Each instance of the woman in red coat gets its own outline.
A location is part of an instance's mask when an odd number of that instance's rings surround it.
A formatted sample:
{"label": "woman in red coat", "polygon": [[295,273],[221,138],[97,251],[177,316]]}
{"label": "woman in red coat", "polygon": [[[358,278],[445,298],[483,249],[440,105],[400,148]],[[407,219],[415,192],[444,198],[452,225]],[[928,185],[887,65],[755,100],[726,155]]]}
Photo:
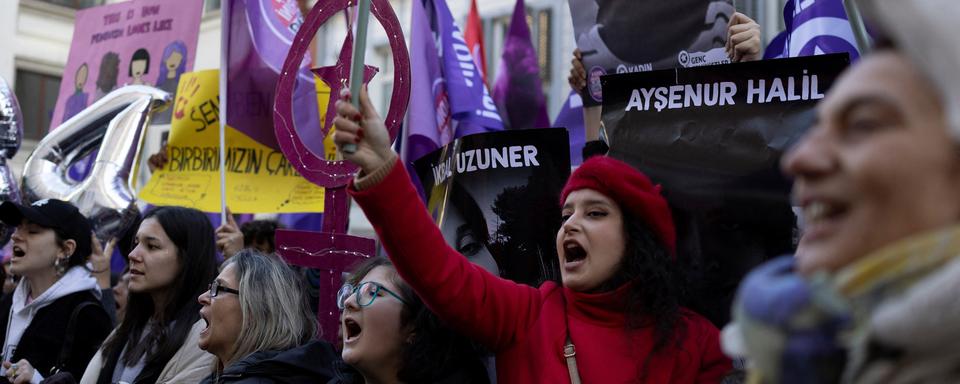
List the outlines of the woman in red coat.
{"label": "woman in red coat", "polygon": [[336,144],[357,143],[357,152],[343,155],[362,169],[349,190],[372,223],[401,276],[440,318],[496,353],[497,378],[499,383],[637,383],[718,383],[732,366],[720,350],[717,329],[702,317],[678,305],[679,287],[674,264],[675,233],[668,205],[648,178],[628,165],[606,157],[596,157],[586,162],[572,174],[562,193],[562,223],[556,241],[563,286],[548,281],[537,289],[502,279],[474,265],[446,244],[413,187],[403,165],[391,148],[388,133],[365,93],[361,94],[362,113],[343,100],[337,103]]}

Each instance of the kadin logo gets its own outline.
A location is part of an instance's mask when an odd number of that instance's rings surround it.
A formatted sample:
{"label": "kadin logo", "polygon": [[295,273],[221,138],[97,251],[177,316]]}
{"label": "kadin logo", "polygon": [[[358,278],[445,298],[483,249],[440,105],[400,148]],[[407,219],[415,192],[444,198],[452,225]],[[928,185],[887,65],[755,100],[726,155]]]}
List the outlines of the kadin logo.
{"label": "kadin logo", "polygon": [[297,1],[291,0],[273,0],[272,3],[274,12],[281,24],[291,32],[295,34],[304,21],[298,6]]}
{"label": "kadin logo", "polygon": [[434,81],[432,92],[435,96],[434,102],[436,111],[436,122],[437,130],[442,142],[449,142],[452,131],[451,126],[451,115],[449,101],[445,85],[445,81],[441,78],[439,78]]}
{"label": "kadin logo", "polygon": [[600,76],[606,75],[606,71],[602,67],[598,66],[593,66],[590,70],[588,77],[588,86],[590,94],[593,99],[598,102],[602,102],[602,86],[600,82]]}

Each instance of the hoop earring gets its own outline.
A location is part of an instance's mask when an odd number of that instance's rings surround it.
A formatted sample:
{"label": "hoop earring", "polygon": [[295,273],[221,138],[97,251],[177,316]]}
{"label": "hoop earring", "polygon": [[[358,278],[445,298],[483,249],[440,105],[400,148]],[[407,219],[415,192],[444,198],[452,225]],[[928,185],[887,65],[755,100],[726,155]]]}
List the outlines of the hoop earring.
{"label": "hoop earring", "polygon": [[67,267],[66,263],[63,258],[59,258],[55,260],[54,267],[56,271],[57,277],[62,276],[65,274]]}

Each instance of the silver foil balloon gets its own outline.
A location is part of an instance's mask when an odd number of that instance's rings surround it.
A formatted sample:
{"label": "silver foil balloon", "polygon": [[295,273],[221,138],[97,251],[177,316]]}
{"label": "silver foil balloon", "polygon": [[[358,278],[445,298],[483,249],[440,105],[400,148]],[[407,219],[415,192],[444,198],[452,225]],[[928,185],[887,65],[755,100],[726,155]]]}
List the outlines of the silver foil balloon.
{"label": "silver foil balloon", "polygon": [[[73,202],[90,221],[98,237],[103,240],[119,236],[135,219],[139,213],[132,185],[138,156],[143,142],[144,130],[149,124],[151,114],[170,104],[171,96],[166,92],[152,87],[135,85],[124,87],[111,92],[52,131],[40,142],[25,164],[22,184],[25,201],[33,201],[46,198],[55,198]],[[85,180],[78,182],[71,180],[67,174],[70,167],[97,149],[99,150],[90,174]]]}
{"label": "silver foil balloon", "polygon": [[[6,159],[13,158],[20,147],[23,130],[22,114],[14,91],[4,79],[0,76],[0,201],[9,201],[20,202],[20,193],[14,176],[6,163]],[[0,223],[0,247],[4,246],[9,241],[13,228]]]}
{"label": "silver foil balloon", "polygon": [[4,79],[0,76],[0,156],[7,159],[12,159],[20,147],[23,131],[23,124],[22,115],[14,91]]}
{"label": "silver foil balloon", "polygon": [[[6,159],[0,156],[0,201],[11,201],[21,203],[20,192],[16,182],[16,179],[6,163]],[[0,247],[5,246],[12,234],[14,228],[1,223],[0,224]]]}

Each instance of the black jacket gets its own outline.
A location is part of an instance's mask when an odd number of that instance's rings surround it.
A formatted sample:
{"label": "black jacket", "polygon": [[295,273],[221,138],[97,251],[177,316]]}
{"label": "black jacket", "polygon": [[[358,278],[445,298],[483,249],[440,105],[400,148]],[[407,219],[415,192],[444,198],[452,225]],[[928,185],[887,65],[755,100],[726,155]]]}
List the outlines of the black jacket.
{"label": "black jacket", "polygon": [[[15,362],[25,358],[42,375],[46,377],[51,375],[51,370],[56,366],[68,331],[67,327],[75,308],[86,302],[93,303],[79,311],[74,325],[72,346],[65,367],[77,380],[82,376],[87,365],[112,329],[111,321],[97,298],[92,291],[81,291],[66,295],[39,309],[24,332],[12,357],[4,356],[4,360]],[[0,303],[0,331],[0,345],[4,344],[13,299],[13,294],[5,296]],[[0,378],[0,383],[7,383],[6,378]]]}
{"label": "black jacket", "polygon": [[258,351],[228,366],[219,375],[214,374],[204,379],[203,384],[215,384],[234,383],[251,384],[284,383],[296,384],[301,383],[325,383],[335,376],[333,365],[340,358],[330,344],[319,340],[315,340],[305,345],[284,351]]}
{"label": "black jacket", "polygon": [[[479,360],[469,361],[464,364],[449,366],[436,366],[436,369],[431,372],[436,377],[428,378],[414,379],[414,382],[425,384],[488,384],[492,382],[493,372],[487,370],[487,367]],[[325,384],[363,384],[364,380],[358,371],[339,359],[335,365],[337,376]]]}

